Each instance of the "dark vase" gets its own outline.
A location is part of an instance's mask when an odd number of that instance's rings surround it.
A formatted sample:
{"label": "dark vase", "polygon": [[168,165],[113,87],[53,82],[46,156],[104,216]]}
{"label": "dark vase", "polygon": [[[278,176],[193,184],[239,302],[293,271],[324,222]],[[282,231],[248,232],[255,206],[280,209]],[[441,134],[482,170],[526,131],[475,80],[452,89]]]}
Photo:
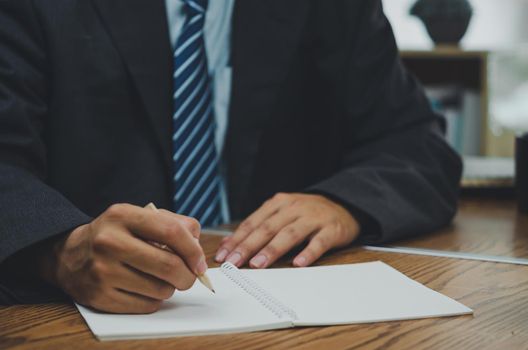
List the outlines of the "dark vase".
{"label": "dark vase", "polygon": [[516,138],[515,163],[515,183],[517,196],[518,208],[521,213],[528,213],[528,133],[523,135]]}
{"label": "dark vase", "polygon": [[468,0],[418,0],[411,8],[410,13],[423,21],[429,35],[435,44],[458,45],[465,34],[468,28],[473,12],[473,10]]}

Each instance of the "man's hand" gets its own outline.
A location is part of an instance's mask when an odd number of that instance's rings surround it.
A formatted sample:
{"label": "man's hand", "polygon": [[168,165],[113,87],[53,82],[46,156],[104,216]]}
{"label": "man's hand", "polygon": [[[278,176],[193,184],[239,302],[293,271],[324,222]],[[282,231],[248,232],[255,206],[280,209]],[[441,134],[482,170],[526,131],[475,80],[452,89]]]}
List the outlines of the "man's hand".
{"label": "man's hand", "polygon": [[[197,274],[203,274],[207,268],[204,255],[199,243],[200,225],[196,220],[163,210],[156,211],[125,204],[117,204],[112,206],[92,222],[77,228],[59,242],[55,243],[52,254],[45,255],[42,261],[41,274],[47,280],[59,286],[77,302],[104,311],[120,313],[150,313],[159,309],[163,300],[171,297],[175,290],[186,290],[192,286]],[[149,241],[165,244],[175,253],[162,250],[146,242]]]}
{"label": "man's hand", "polygon": [[217,262],[228,261],[239,267],[249,261],[249,265],[254,268],[265,268],[296,246],[308,240],[308,245],[293,259],[293,265],[301,267],[310,265],[329,249],[345,246],[352,242],[359,234],[359,224],[347,210],[338,204],[320,195],[294,194],[279,193],[265,203],[245,220],[241,224],[234,234],[225,238],[220,247],[215,258]]}

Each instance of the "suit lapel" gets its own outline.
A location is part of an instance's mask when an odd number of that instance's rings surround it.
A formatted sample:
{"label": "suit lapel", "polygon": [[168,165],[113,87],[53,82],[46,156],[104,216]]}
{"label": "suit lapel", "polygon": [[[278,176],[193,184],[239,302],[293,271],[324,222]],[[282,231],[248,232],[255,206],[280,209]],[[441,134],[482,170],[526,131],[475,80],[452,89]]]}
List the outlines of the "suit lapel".
{"label": "suit lapel", "polygon": [[105,25],[123,59],[129,71],[141,101],[144,106],[162,152],[165,163],[171,169],[171,129],[172,101],[171,97],[172,85],[172,56],[164,0],[92,0],[96,6]]}
{"label": "suit lapel", "polygon": [[300,40],[308,12],[310,2],[305,0],[237,0],[234,7],[231,50],[233,75],[229,128],[226,140],[226,151],[225,156],[227,160],[231,211],[235,219],[241,215],[247,195],[251,192],[249,188],[259,148],[260,137],[270,118],[279,87],[287,72],[294,55],[300,44]]}

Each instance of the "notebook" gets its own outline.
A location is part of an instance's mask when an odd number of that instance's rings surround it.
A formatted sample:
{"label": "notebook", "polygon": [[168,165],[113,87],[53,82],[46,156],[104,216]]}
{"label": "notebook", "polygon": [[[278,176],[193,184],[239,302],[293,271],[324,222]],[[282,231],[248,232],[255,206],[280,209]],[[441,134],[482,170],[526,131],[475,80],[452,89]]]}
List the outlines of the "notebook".
{"label": "notebook", "polygon": [[400,320],[469,314],[472,310],[456,301],[434,291],[409,278],[386,264],[379,262],[316,267],[255,270],[238,269],[230,263],[225,263],[219,268],[208,269],[208,274],[214,285],[216,295],[197,282],[189,291],[179,292],[165,302],[160,310],[152,314],[140,315],[122,315],[101,313],[79,305],[77,307],[95,336],[100,340],[135,339],[245,332],[286,328],[298,326],[320,326]]}

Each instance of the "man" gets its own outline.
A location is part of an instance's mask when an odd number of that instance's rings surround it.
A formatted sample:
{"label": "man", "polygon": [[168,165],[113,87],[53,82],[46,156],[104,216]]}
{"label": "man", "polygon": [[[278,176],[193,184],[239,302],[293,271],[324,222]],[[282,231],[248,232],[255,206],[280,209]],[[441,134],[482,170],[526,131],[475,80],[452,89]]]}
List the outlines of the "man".
{"label": "man", "polygon": [[[245,219],[233,236],[224,239],[215,259],[258,268],[267,267],[294,247],[307,243],[292,261],[295,266],[308,266],[330,249],[345,246],[359,238],[368,242],[383,242],[433,230],[447,224],[455,214],[460,161],[442,139],[440,117],[432,113],[418,83],[402,68],[390,26],[378,0],[265,0],[44,0],[1,0],[0,7],[0,184],[1,290],[3,303],[35,302],[54,299],[57,288],[84,305],[111,312],[153,312],[176,290],[186,290],[207,267],[198,240],[201,226]],[[173,252],[159,249],[151,243],[166,244]],[[164,210],[143,208],[151,201]]]}

